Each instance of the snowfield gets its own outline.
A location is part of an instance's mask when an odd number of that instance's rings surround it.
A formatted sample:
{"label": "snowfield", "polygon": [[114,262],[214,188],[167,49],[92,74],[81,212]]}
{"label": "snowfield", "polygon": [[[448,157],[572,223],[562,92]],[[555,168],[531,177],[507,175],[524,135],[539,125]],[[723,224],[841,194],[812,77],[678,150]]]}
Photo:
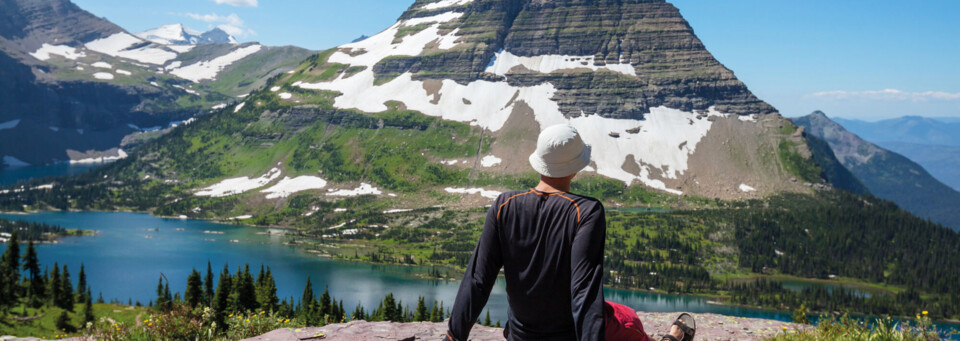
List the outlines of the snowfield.
{"label": "snowfield", "polygon": [[355,189],[349,190],[340,190],[332,191],[326,194],[328,196],[341,196],[350,197],[364,195],[381,195],[382,193],[380,190],[374,187],[367,183],[361,183],[359,187]]}
{"label": "snowfield", "polygon": [[110,80],[114,79],[114,75],[112,73],[104,72],[98,72],[93,74],[93,77],[100,80]]}
{"label": "snowfield", "polygon": [[292,98],[292,94],[290,93],[285,92],[283,93],[279,93],[278,95],[280,98],[285,100],[288,99]]}
{"label": "snowfield", "polygon": [[274,167],[262,176],[252,179],[248,177],[243,177],[227,179],[208,187],[202,189],[194,194],[196,196],[223,197],[243,193],[266,185],[280,177],[282,171],[278,168]]}
{"label": "snowfield", "polygon": [[45,43],[38,50],[29,54],[32,56],[41,61],[46,61],[50,59],[52,55],[59,55],[70,60],[74,60],[87,56],[84,52],[76,50],[76,48],[64,45],[53,45]]}
{"label": "snowfield", "polygon": [[327,181],[321,178],[314,176],[300,176],[295,178],[285,177],[276,184],[269,188],[259,191],[262,193],[268,193],[265,199],[270,199],[285,198],[297,192],[308,190],[322,189],[327,186]]}
{"label": "snowfield", "polygon": [[0,124],[0,130],[12,129],[18,126],[21,120],[20,119],[16,119],[14,120],[9,121],[1,123]]}
{"label": "snowfield", "polygon": [[492,167],[498,165],[503,161],[499,158],[493,155],[486,155],[488,156],[484,156],[481,160],[481,166],[486,168],[488,167]]}
{"label": "snowfield", "polygon": [[208,61],[203,61],[183,67],[172,70],[170,73],[179,77],[185,79],[198,83],[202,80],[210,80],[215,79],[218,74],[225,68],[233,63],[257,52],[262,49],[262,45],[253,45],[236,49],[227,54]]}
{"label": "snowfield", "polygon": [[133,74],[129,71],[121,69],[117,69],[116,72],[117,73],[123,75],[129,76]]}
{"label": "snowfield", "polygon": [[741,184],[739,187],[739,189],[743,192],[752,192],[756,191],[756,189],[752,187],[745,184]]}
{"label": "snowfield", "polygon": [[449,7],[456,6],[464,5],[469,3],[474,0],[442,0],[437,2],[436,2],[425,5],[420,7],[427,10],[431,10]]}
{"label": "snowfield", "polygon": [[114,67],[110,64],[102,61],[99,61],[92,64],[90,65],[97,68],[107,69],[111,69]]}
{"label": "snowfield", "polygon": [[111,162],[123,159],[129,155],[121,149],[118,148],[117,155],[113,156],[109,156],[90,158],[75,160],[70,160],[69,163],[72,164],[81,164],[104,163]]}
{"label": "snowfield", "polygon": [[18,158],[11,156],[4,156],[2,159],[2,163],[9,167],[23,167],[30,166],[30,164],[18,159]]}
{"label": "snowfield", "polygon": [[135,45],[141,44],[145,41],[124,32],[120,32],[107,37],[92,41],[85,44],[87,49],[115,57],[125,58],[148,64],[161,65],[177,57],[176,53],[149,45],[131,49]]}
{"label": "snowfield", "polygon": [[601,66],[595,65],[594,56],[549,55],[536,56],[532,57],[522,57],[514,55],[512,53],[501,50],[495,56],[485,71],[499,75],[504,76],[513,68],[517,66],[522,66],[529,70],[541,73],[550,73],[561,70],[570,69],[578,69],[585,68],[593,71],[602,70],[607,70],[620,73],[631,76],[636,76],[636,70],[630,63],[608,64]]}
{"label": "snowfield", "polygon": [[491,190],[486,190],[482,188],[458,188],[448,187],[444,189],[447,193],[459,194],[463,194],[474,195],[478,194],[483,197],[490,199],[496,199],[502,192]]}

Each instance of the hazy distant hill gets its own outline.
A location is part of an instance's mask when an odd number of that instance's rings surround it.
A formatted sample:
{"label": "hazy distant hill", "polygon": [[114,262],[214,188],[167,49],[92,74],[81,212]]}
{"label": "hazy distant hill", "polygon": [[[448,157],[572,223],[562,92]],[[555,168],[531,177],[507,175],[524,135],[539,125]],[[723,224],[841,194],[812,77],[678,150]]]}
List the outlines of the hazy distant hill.
{"label": "hazy distant hill", "polygon": [[911,116],[873,122],[837,118],[835,121],[851,132],[882,147],[903,155],[924,167],[928,172],[939,180],[955,189],[960,190],[960,118],[928,118]]}
{"label": "hazy distant hill", "polygon": [[806,131],[826,141],[833,150],[838,160],[858,178],[874,195],[894,202],[903,208],[917,215],[954,228],[960,229],[960,193],[934,178],[918,164],[899,154],[891,152],[865,140],[846,130],[842,126],[828,118],[824,113],[818,111],[809,115],[792,120],[797,124],[804,127]]}

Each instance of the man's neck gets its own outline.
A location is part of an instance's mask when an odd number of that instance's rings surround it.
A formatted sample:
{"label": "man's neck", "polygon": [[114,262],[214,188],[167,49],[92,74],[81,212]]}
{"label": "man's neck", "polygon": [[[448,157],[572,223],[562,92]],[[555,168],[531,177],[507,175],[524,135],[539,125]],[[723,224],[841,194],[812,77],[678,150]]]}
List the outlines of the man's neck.
{"label": "man's neck", "polygon": [[569,177],[565,178],[552,178],[541,176],[541,180],[539,184],[534,189],[541,192],[569,192],[570,190],[572,178]]}

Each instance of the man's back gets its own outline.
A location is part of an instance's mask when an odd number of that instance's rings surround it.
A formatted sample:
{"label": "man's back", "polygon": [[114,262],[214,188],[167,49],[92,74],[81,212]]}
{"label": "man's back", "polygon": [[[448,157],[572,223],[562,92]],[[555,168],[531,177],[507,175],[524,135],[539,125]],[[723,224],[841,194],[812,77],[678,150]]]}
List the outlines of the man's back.
{"label": "man's back", "polygon": [[604,209],[596,199],[563,192],[546,193],[531,189],[501,194],[491,207],[479,242],[467,270],[451,316],[450,329],[456,338],[463,340],[485,304],[492,286],[502,265],[504,272],[511,311],[504,334],[510,339],[555,340],[591,340],[601,338],[603,327],[602,263],[605,232]]}

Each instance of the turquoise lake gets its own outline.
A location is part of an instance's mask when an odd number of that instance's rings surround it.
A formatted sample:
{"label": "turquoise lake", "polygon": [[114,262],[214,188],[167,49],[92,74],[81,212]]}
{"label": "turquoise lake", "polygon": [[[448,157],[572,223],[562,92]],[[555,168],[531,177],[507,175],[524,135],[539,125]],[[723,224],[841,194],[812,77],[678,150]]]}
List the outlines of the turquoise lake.
{"label": "turquoise lake", "polygon": [[[162,272],[171,282],[171,290],[184,292],[187,277],[193,267],[204,273],[209,260],[217,275],[227,263],[233,273],[239,265],[249,263],[253,272],[259,271],[260,264],[270,267],[277,282],[279,297],[299,299],[309,275],[317,295],[328,287],[332,295],[343,302],[349,312],[359,303],[371,311],[387,293],[392,293],[412,308],[419,296],[443,302],[446,308],[451,307],[460,282],[425,280],[411,277],[415,268],[332,261],[283,244],[286,238],[275,234],[265,234],[266,229],[222,224],[204,221],[161,218],[141,213],[106,212],[47,212],[26,215],[0,214],[0,218],[57,224],[65,227],[99,231],[97,236],[62,238],[59,244],[38,245],[38,252],[43,266],[51,266],[55,262],[68,265],[74,282],[82,261],[94,296],[101,292],[106,300],[115,298],[125,303],[129,299],[145,304],[155,298],[155,287]],[[628,305],[639,311],[709,313],[790,321],[789,313],[709,304],[705,298],[605,289],[605,299]],[[506,321],[507,301],[502,279],[495,287],[487,306],[493,320]]]}

